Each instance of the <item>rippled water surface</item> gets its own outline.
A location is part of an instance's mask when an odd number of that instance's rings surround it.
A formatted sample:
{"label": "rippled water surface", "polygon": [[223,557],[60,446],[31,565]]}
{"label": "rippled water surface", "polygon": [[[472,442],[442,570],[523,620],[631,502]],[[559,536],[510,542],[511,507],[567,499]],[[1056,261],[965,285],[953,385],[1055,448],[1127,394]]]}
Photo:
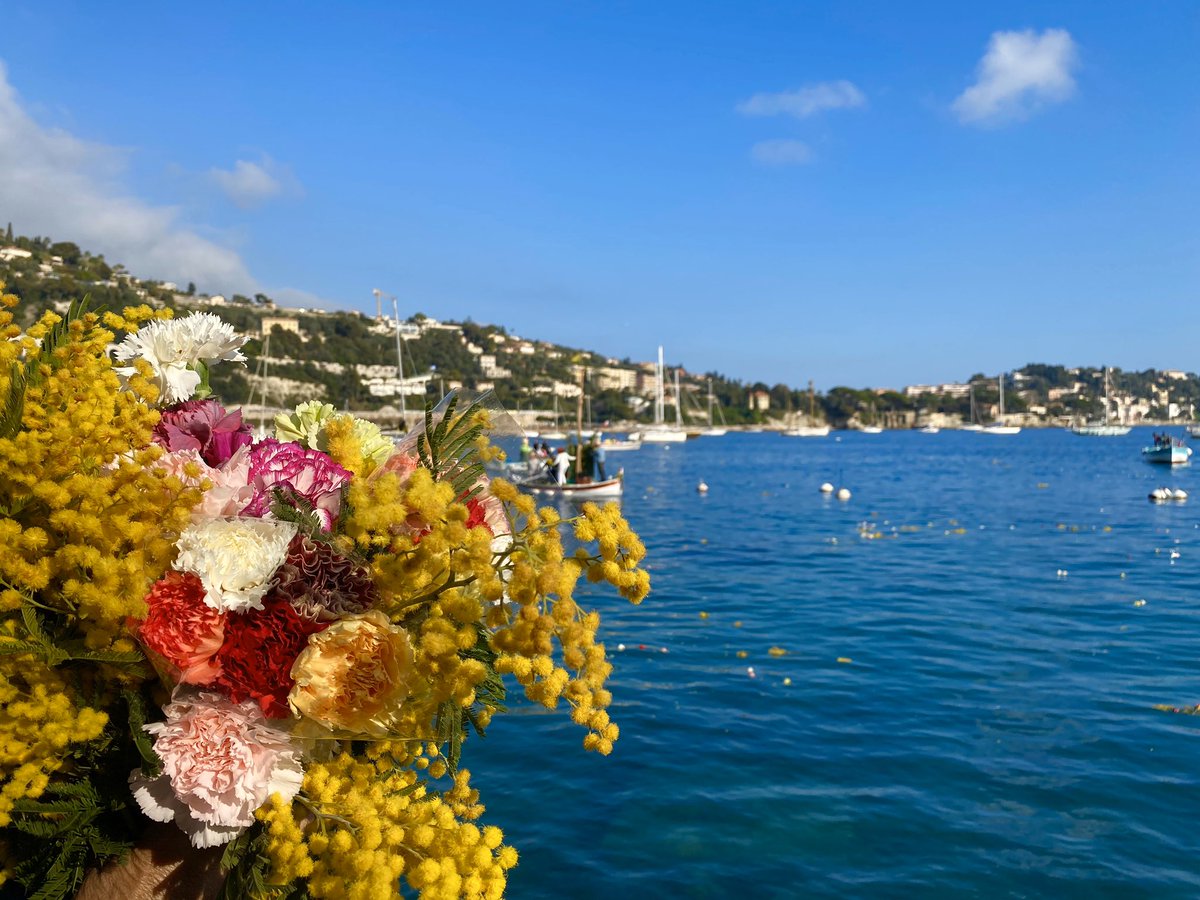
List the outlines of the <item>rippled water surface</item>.
{"label": "rippled water surface", "polygon": [[[703,439],[609,456],[626,469],[625,513],[648,545],[655,591],[639,609],[603,592],[586,598],[604,614],[603,635],[615,663],[613,713],[623,735],[608,759],[581,750],[582,731],[565,716],[520,704],[464,752],[488,812],[522,854],[508,891],[512,898],[903,897],[1200,897],[1200,718],[1157,712],[1153,703],[1190,704],[1200,700],[1199,479],[1196,469],[1149,467],[1138,458],[1149,432],[1118,438],[1080,438],[1063,431],[1027,431],[1015,436],[897,433],[802,439],[760,433]],[[1189,504],[1153,505],[1145,497],[1159,484],[1193,491]],[[842,503],[817,492],[823,480],[851,488],[853,499]]]}

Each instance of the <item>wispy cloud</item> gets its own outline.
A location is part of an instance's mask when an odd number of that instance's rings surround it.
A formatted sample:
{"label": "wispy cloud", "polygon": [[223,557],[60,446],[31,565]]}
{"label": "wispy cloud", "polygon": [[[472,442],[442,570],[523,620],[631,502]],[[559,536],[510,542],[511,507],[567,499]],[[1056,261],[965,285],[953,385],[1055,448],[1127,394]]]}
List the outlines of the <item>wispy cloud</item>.
{"label": "wispy cloud", "polygon": [[837,81],[816,83],[788,91],[756,94],[738,104],[736,110],[745,116],[765,116],[786,115],[799,119],[803,119],[825,110],[862,107],[866,104],[866,96],[850,81]]}
{"label": "wispy cloud", "polygon": [[810,162],[814,159],[814,155],[810,147],[802,141],[791,139],[773,139],[756,143],[751,149],[751,156],[754,161],[763,165],[774,166],[802,165]]}
{"label": "wispy cloud", "polygon": [[84,141],[65,131],[40,125],[26,112],[8,79],[6,67],[0,62],[0,215],[24,233],[39,233],[73,241],[128,265],[130,270],[146,276],[196,282],[210,289],[228,291],[254,291],[258,287],[238,253],[203,237],[182,224],[178,207],[152,205],[128,194],[121,181],[128,153],[106,145]]}
{"label": "wispy cloud", "polygon": [[1032,30],[994,32],[987,49],[977,68],[977,81],[955,99],[951,107],[961,122],[980,125],[997,125],[1024,119],[1045,105],[1062,102],[1074,95],[1076,85],[1072,72],[1078,65],[1078,48],[1069,33],[1062,29],[1047,29],[1039,34]]}
{"label": "wispy cloud", "polygon": [[232,202],[243,209],[255,207],[285,192],[296,193],[300,189],[289,169],[278,164],[268,156],[264,155],[259,162],[238,159],[231,170],[215,168],[209,170],[208,176],[226,195]]}

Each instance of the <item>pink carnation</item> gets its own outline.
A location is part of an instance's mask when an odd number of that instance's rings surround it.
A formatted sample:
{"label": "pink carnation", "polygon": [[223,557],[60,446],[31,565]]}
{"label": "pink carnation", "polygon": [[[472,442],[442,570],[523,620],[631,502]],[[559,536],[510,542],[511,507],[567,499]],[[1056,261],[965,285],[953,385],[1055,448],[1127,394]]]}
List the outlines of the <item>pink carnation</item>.
{"label": "pink carnation", "polygon": [[307,449],[296,443],[265,439],[251,449],[250,482],[255,491],[254,497],[242,512],[247,516],[270,517],[270,504],[277,492],[285,502],[294,502],[295,498],[301,498],[310,505],[324,530],[331,530],[339,512],[343,488],[350,480],[351,474],[321,451]]}
{"label": "pink carnation", "polygon": [[406,484],[412,474],[419,467],[419,461],[416,454],[406,449],[399,449],[371,473],[371,477],[375,478],[387,473],[395,473],[398,477],[401,484]]}
{"label": "pink carnation", "polygon": [[[196,450],[180,450],[165,454],[156,463],[189,486],[197,486],[206,479],[211,485],[192,512],[192,520],[237,516],[255,495],[255,489],[248,484],[250,471],[250,452],[248,447],[240,447],[227,461],[217,468],[210,467]],[[199,469],[199,475],[188,476],[186,468],[189,463],[194,463]]]}
{"label": "pink carnation", "polygon": [[254,813],[276,791],[288,802],[298,793],[303,777],[300,751],[288,734],[269,725],[254,701],[235,703],[217,694],[179,692],[164,708],[167,720],[143,726],[154,738],[154,749],[162,761],[162,773],[153,779],[134,769],[129,779],[133,795],[142,811],[155,822],[175,822],[197,848],[217,846],[231,841],[255,821]]}
{"label": "pink carnation", "polygon": [[240,409],[228,412],[214,399],[184,401],[163,411],[159,422],[153,430],[153,440],[171,451],[196,450],[210,466],[217,467],[224,463],[241,447],[250,445],[253,439],[250,427],[243,422]]}

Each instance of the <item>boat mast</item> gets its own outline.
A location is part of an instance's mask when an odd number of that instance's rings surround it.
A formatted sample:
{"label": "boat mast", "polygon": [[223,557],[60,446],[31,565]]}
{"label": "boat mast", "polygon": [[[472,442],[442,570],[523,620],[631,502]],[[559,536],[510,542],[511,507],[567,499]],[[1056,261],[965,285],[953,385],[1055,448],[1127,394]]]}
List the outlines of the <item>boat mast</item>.
{"label": "boat mast", "polygon": [[679,381],[679,372],[677,368],[674,373],[675,407],[676,428],[682,428],[683,424],[681,410],[681,403]]}
{"label": "boat mast", "polygon": [[1109,367],[1105,365],[1104,370],[1104,424],[1109,425]]}
{"label": "boat mast", "polygon": [[999,390],[999,419],[1003,422],[1004,412],[1004,394],[1003,390],[1004,378],[1004,373],[1001,373],[998,380]]}
{"label": "boat mast", "polygon": [[713,415],[712,417],[713,403],[712,380],[710,377],[708,380],[708,427],[713,428]]}
{"label": "boat mast", "polygon": [[579,392],[577,400],[576,419],[576,439],[575,480],[579,482],[583,473],[583,420],[585,377],[585,368],[581,363],[578,368],[578,382]]}
{"label": "boat mast", "polygon": [[[264,338],[261,354],[256,369],[261,372],[261,380],[259,380],[260,398],[259,431],[260,436],[265,436],[266,398],[266,388],[269,370],[270,348],[270,331]],[[253,401],[253,389],[250,396]]]}
{"label": "boat mast", "polygon": [[664,387],[663,383],[665,374],[664,365],[664,356],[662,344],[658,346],[658,359],[656,371],[655,419],[655,424],[659,426],[663,425],[665,418],[665,410]]}
{"label": "boat mast", "polygon": [[392,297],[395,321],[395,329],[397,356],[398,390],[400,396],[402,429],[407,427],[407,418],[402,359],[402,338],[400,328],[400,322],[398,310],[398,302],[395,296]]}
{"label": "boat mast", "polygon": [[813,381],[810,379],[809,384],[810,406],[810,424],[815,424],[815,393]]}

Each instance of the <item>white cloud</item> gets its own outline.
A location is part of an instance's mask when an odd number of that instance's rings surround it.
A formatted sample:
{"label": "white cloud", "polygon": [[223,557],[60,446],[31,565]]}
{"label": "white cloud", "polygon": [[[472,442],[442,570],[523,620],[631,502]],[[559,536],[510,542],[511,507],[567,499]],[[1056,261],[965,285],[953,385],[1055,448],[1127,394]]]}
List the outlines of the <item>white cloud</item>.
{"label": "white cloud", "polygon": [[775,166],[800,165],[810,163],[813,159],[813,153],[810,147],[802,141],[791,139],[774,139],[756,143],[751,150],[751,156],[757,162],[764,165]]}
{"label": "white cloud", "polygon": [[42,126],[26,112],[8,79],[6,67],[0,62],[0,215],[24,234],[42,234],[79,243],[83,247],[123,263],[135,274],[179,282],[194,281],[209,290],[253,292],[259,288],[238,253],[203,237],[180,223],[180,209],[170,206],[156,206],[130,195],[120,181],[128,153],[109,146],[84,141],[61,129]]}
{"label": "white cloud", "polygon": [[1076,87],[1072,72],[1078,65],[1077,46],[1067,31],[1062,29],[1047,29],[1039,35],[1032,30],[997,32],[992,34],[987,50],[977,67],[977,81],[955,99],[951,107],[961,122],[984,125],[994,125],[1023,119],[1044,105],[1065,101],[1072,96]]}
{"label": "white cloud", "polygon": [[803,119],[827,109],[852,108],[864,106],[867,98],[853,83],[844,80],[808,85],[794,90],[775,93],[759,93],[738,104],[736,108],[738,112],[750,116],[788,115],[798,119]]}
{"label": "white cloud", "polygon": [[279,195],[289,188],[296,190],[290,173],[265,154],[260,163],[237,159],[232,170],[213,168],[208,173],[211,180],[238,206],[245,209],[257,206],[269,199]]}

